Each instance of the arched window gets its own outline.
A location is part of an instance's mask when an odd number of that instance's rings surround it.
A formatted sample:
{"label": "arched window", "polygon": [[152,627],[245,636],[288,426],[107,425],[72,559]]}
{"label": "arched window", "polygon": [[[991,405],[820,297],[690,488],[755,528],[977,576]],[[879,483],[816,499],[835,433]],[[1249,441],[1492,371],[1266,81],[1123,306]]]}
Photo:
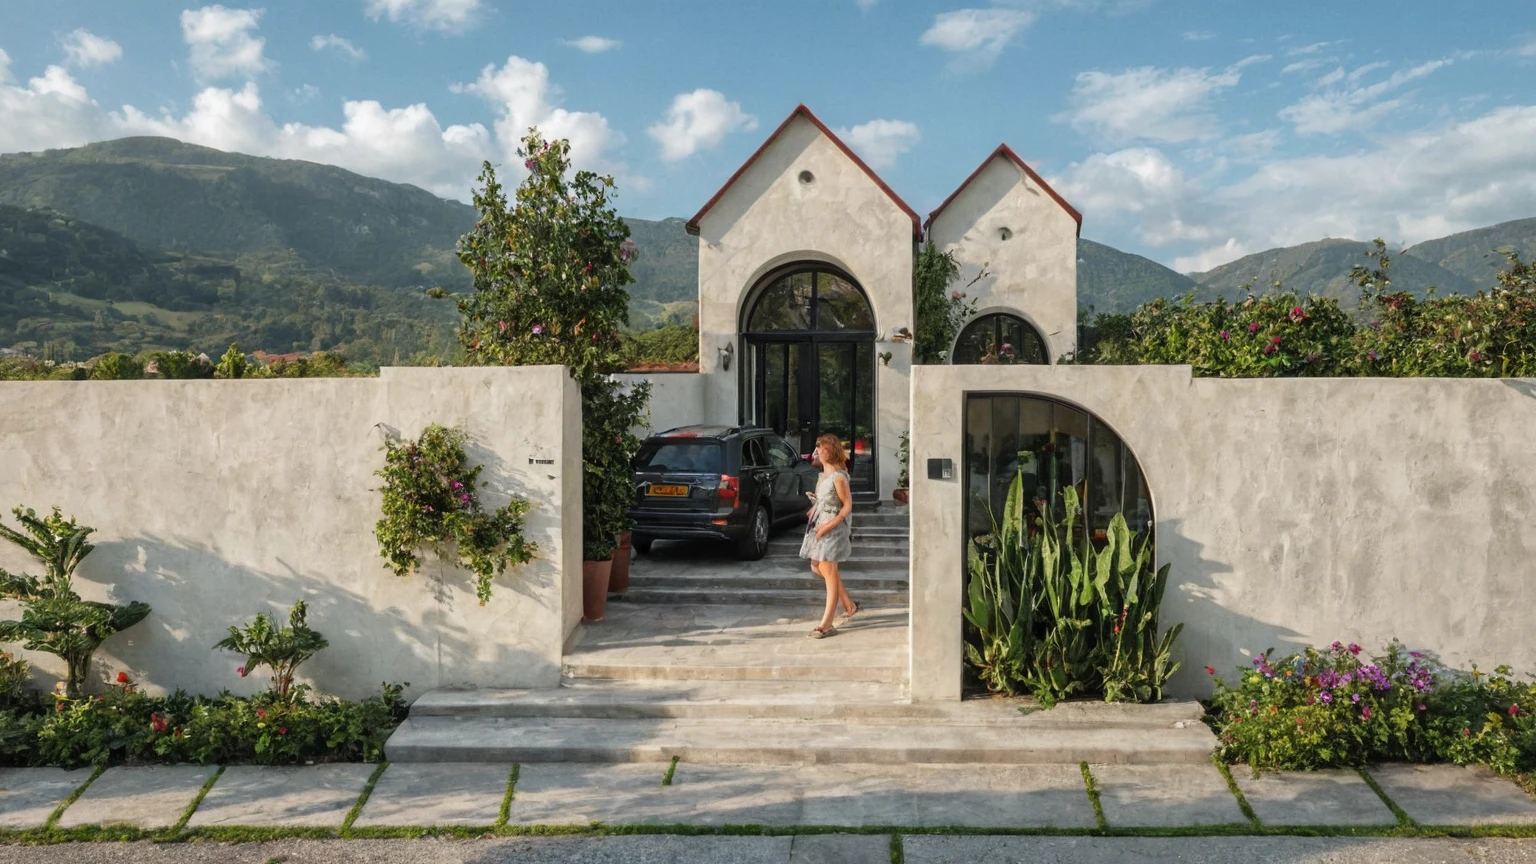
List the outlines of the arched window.
{"label": "arched window", "polygon": [[786,332],[874,331],[874,316],[869,303],[862,291],[845,275],[826,269],[813,268],[797,270],[772,277],[771,281],[757,292],[747,317],[744,333]]}
{"label": "arched window", "polygon": [[1149,531],[1155,523],[1150,496],[1139,462],[1116,433],[1096,417],[1073,406],[1049,398],[1008,394],[978,394],[967,398],[964,432],[967,535],[973,537],[991,532],[994,513],[1000,518],[1014,477],[1021,477],[1030,520],[1038,511],[1038,503],[1049,501],[1059,515],[1064,489],[1075,486],[1083,508],[1077,530],[1081,539],[1101,541],[1113,515],[1123,513],[1132,531]]}
{"label": "arched window", "polygon": [[1005,313],[996,313],[977,317],[966,325],[961,332],[950,359],[952,365],[1000,364],[1049,364],[1049,356],[1045,340],[1033,326],[1021,318]]}

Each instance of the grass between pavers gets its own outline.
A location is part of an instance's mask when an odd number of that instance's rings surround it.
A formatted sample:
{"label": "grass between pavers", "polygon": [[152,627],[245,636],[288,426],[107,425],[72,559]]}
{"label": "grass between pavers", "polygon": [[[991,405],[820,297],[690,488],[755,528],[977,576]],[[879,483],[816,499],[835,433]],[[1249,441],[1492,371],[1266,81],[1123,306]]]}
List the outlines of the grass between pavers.
{"label": "grass between pavers", "polygon": [[890,841],[890,860],[891,864],[904,864],[904,848],[902,838],[900,834],[892,834]]}
{"label": "grass between pavers", "polygon": [[348,812],[341,825],[340,832],[343,837],[349,836],[352,829],[353,824],[360,815],[379,780],[387,769],[390,763],[386,761],[381,761],[369,777],[357,800]]}
{"label": "grass between pavers", "polygon": [[1364,768],[1356,768],[1357,772],[1365,783],[1371,788],[1394,815],[1400,827],[1411,828],[1416,826],[1416,821],[1392,799],[1369,772]]}
{"label": "grass between pavers", "polygon": [[1096,826],[1100,829],[1106,829],[1108,825],[1102,805],[1100,794],[1088,761],[1081,761],[1080,766],[1080,771],[1084,781],[1086,792],[1095,815]]}
{"label": "grass between pavers", "polygon": [[680,756],[674,755],[661,781],[661,786],[671,786],[672,784],[676,768],[680,760]]}
{"label": "grass between pavers", "polygon": [[493,828],[500,829],[506,826],[510,818],[510,809],[515,796],[516,785],[520,775],[520,763],[514,763],[509,772],[508,780],[498,812],[498,816]]}
{"label": "grass between pavers", "polygon": [[107,765],[97,765],[87,779],[71,792],[67,797],[63,799],[51,813],[45,822],[44,830],[54,829],[60,819],[69,806],[81,797],[91,784],[107,770]]}
{"label": "grass between pavers", "polygon": [[226,767],[221,765],[216,770],[203,785],[182,813],[172,830],[178,832],[184,830],[188,823],[207,795],[216,783],[224,774]]}
{"label": "grass between pavers", "polygon": [[1536,825],[1470,826],[1256,826],[1241,824],[1153,828],[1002,828],[958,826],[909,827],[901,826],[768,826],[747,824],[713,826],[678,824],[642,825],[593,825],[519,826],[436,826],[352,828],[344,836],[339,829],[287,827],[215,826],[181,830],[169,829],[146,830],[123,826],[0,831],[0,843],[47,845],[76,842],[114,842],[147,841],[159,843],[208,842],[242,843],[297,839],[411,839],[432,838],[468,840],[507,837],[579,836],[585,837],[651,835],[696,836],[780,836],[817,834],[1084,837],[1141,837],[1174,838],[1274,836],[1419,839],[1432,838],[1489,838],[1536,839]]}
{"label": "grass between pavers", "polygon": [[1213,754],[1212,761],[1223,778],[1229,790],[1234,797],[1240,809],[1253,827],[1260,827],[1262,823],[1246,798],[1231,772],[1229,766]]}

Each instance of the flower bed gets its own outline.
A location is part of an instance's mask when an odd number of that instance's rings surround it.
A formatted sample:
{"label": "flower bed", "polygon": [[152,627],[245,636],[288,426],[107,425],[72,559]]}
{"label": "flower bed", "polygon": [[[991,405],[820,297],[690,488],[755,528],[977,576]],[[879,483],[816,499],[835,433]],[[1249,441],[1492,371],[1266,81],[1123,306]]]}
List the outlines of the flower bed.
{"label": "flower bed", "polygon": [[1216,691],[1210,702],[1208,718],[1219,739],[1218,755],[1227,762],[1248,764],[1256,770],[1302,770],[1390,761],[1480,763],[1505,776],[1536,770],[1536,682],[1514,680],[1508,667],[1499,666],[1491,676],[1474,666],[1468,674],[1449,670],[1432,655],[1408,650],[1394,640],[1379,657],[1362,657],[1361,646],[1336,642],[1324,649],[1311,648],[1282,658],[1260,653],[1231,686],[1210,667],[1205,670],[1215,678]]}
{"label": "flower bed", "polygon": [[125,763],[282,764],[329,761],[381,761],[385,740],[406,714],[402,685],[385,684],[380,694],[359,702],[311,698],[305,687],[295,687],[287,699],[268,691],[252,697],[193,697],[180,692],[164,697],[147,695],[122,672],[101,695],[73,698],[61,691],[0,711],[0,765],[69,767]]}

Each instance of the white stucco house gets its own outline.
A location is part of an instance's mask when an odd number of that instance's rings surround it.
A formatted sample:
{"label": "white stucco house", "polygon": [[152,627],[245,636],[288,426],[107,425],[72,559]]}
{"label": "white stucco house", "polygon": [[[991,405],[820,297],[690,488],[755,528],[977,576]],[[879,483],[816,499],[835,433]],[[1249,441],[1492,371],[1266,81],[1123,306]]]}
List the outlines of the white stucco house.
{"label": "white stucco house", "polygon": [[968,289],[979,309],[950,354],[954,362],[985,362],[1001,354],[1018,362],[1050,363],[1076,349],[1076,241],[1082,217],[1006,145],[999,146],[925,221],[806,106],[800,104],[686,224],[699,241],[699,373],[656,376],[651,428],[697,423],[750,424],[772,427],[807,454],[816,435],[830,431],[841,435],[850,447],[854,493],[861,500],[888,499],[899,478],[898,447],[910,425],[914,260],[925,238],[955,255],[962,268],[961,286],[986,273]]}

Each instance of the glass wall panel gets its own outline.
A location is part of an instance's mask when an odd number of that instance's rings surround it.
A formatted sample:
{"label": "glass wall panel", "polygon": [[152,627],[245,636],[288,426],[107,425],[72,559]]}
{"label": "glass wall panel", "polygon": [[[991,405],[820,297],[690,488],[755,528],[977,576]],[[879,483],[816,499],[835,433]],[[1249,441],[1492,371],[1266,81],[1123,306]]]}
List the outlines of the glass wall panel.
{"label": "glass wall panel", "polygon": [[855,377],[853,391],[854,428],[852,478],[855,486],[862,488],[877,488],[878,480],[874,472],[876,447],[878,439],[874,414],[875,360],[873,345],[861,343],[849,343],[855,355]]}
{"label": "glass wall panel", "polygon": [[811,307],[814,273],[803,272],[777,279],[758,295],[749,318],[747,328],[749,332],[788,331],[798,331],[809,330],[811,326]]}
{"label": "glass wall panel", "polygon": [[844,279],[829,273],[817,273],[817,300],[815,326],[817,330],[825,331],[846,330],[869,331],[874,329],[872,311],[862,292]]}
{"label": "glass wall panel", "polygon": [[992,399],[987,397],[970,397],[966,403],[964,469],[967,488],[967,535],[972,538],[990,533],[993,527],[988,491],[991,487],[992,421]]}
{"label": "glass wall panel", "polygon": [[1025,364],[1044,365],[1049,362],[1044,341],[1032,325],[1017,316],[997,313],[975,318],[963,328],[949,362],[953,365],[1001,364]]}

